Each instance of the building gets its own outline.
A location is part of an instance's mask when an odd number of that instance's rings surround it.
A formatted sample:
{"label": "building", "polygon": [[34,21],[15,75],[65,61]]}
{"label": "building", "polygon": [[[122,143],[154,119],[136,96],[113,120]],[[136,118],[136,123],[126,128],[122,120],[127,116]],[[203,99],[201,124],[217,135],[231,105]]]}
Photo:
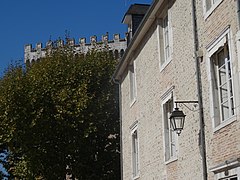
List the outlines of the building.
{"label": "building", "polygon": [[125,14],[123,19],[122,22],[123,23],[128,25],[128,32],[126,33],[127,35],[127,44],[129,44],[132,38],[141,22],[148,10],[150,5],[146,4],[134,4],[130,6],[128,10]]}
{"label": "building", "polygon": [[[79,44],[76,44],[74,39],[67,39],[67,44],[73,47],[76,53],[86,53],[90,50],[96,48],[108,48],[108,49],[113,51],[115,57],[119,57],[122,56],[126,48],[127,44],[126,38],[120,38],[120,34],[114,34],[113,39],[114,40],[109,40],[109,36],[108,33],[105,35],[103,35],[101,41],[97,41],[97,36],[91,36],[90,39],[90,43],[87,43],[86,38],[80,38],[79,40]],[[56,43],[52,41],[47,42],[45,47],[42,46],[42,43],[37,43],[35,49],[34,47],[33,49],[31,44],[25,45],[24,50],[24,60],[25,64],[28,60],[30,62],[35,61],[41,58],[41,57],[45,57],[48,51],[58,47],[64,46],[64,41],[59,39]]]}
{"label": "building", "polygon": [[[121,133],[122,171],[122,179],[155,180],[202,180],[240,180],[240,81],[240,0],[154,0],[145,15],[142,21],[133,35],[123,56],[113,76],[120,85]],[[173,130],[169,120],[176,105],[183,111],[186,116],[183,130],[179,136]],[[131,15],[127,20],[128,28],[131,29],[134,20]],[[199,103],[189,103],[195,101]]]}

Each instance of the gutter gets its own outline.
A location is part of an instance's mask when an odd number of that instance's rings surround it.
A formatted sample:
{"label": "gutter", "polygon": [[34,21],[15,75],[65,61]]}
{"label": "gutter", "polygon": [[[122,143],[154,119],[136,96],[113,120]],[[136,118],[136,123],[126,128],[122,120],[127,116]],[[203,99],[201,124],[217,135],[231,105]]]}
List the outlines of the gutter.
{"label": "gutter", "polygon": [[129,57],[131,57],[131,52],[135,50],[138,45],[138,42],[141,41],[144,36],[144,35],[148,29],[147,27],[151,25],[154,21],[155,20],[155,16],[154,15],[158,8],[157,9],[157,5],[159,6],[162,4],[163,0],[154,0],[154,1],[147,12],[139,26],[136,31],[129,44],[129,45],[125,51],[125,52],[113,75],[113,79],[115,79],[119,81],[121,80],[121,75],[125,69],[127,65],[131,60]]}
{"label": "gutter", "polygon": [[237,0],[237,10],[238,24],[240,30],[240,0]]}
{"label": "gutter", "polygon": [[120,166],[121,180],[123,180],[123,148],[122,144],[123,146],[122,130],[122,105],[121,107],[122,103],[122,99],[121,86],[119,81],[113,78],[112,79],[113,83],[117,85],[118,85],[118,92],[119,90],[118,94],[119,93],[118,95],[119,99],[118,97],[119,105],[119,113],[120,117],[119,115],[120,127],[120,135],[119,133],[120,139]]}

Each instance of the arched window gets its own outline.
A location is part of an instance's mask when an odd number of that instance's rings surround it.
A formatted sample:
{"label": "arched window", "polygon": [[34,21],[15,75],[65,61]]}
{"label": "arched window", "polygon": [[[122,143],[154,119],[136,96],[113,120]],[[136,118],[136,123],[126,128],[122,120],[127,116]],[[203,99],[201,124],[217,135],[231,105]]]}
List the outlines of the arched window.
{"label": "arched window", "polygon": [[119,57],[119,53],[117,49],[116,51],[115,49],[114,54],[115,59],[118,59]]}
{"label": "arched window", "polygon": [[124,51],[122,48],[120,52],[120,57],[123,57]]}

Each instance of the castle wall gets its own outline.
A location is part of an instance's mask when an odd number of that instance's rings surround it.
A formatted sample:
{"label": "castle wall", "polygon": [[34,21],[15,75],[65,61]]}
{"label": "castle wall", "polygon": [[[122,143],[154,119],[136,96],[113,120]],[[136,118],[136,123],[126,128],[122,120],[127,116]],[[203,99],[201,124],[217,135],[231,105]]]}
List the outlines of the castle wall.
{"label": "castle wall", "polygon": [[[98,41],[96,36],[92,36],[90,37],[90,41],[91,42],[87,43],[86,38],[80,38],[78,44],[77,42],[76,44],[74,39],[69,39],[66,43],[71,46],[73,46],[76,53],[82,53],[86,54],[89,50],[97,48],[97,49],[106,48],[113,51],[114,55],[120,57],[124,52],[126,48],[127,44],[125,37],[124,39],[120,38],[120,34],[114,34],[113,39],[114,40],[109,40],[109,38],[108,34],[105,35],[103,35],[101,40],[99,41]],[[52,48],[56,48],[59,47],[64,46],[64,40],[60,40],[55,43],[56,42],[49,41],[47,42],[45,47],[43,47],[42,43],[37,43],[34,49],[31,44],[25,45],[24,50],[24,62],[28,61],[30,62],[35,61],[42,57],[46,57],[47,51],[51,51]]]}

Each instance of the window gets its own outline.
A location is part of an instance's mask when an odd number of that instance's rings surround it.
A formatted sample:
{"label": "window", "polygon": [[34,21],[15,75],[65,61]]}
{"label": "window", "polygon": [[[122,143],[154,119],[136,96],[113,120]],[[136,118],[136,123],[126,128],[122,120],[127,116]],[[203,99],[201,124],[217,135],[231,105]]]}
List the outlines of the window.
{"label": "window", "polygon": [[120,51],[120,57],[122,58],[124,54],[124,50],[122,48]]}
{"label": "window", "polygon": [[203,5],[204,5],[205,18],[207,18],[213,11],[223,0],[205,0]]}
{"label": "window", "polygon": [[171,113],[173,109],[173,100],[171,96],[163,105],[163,109],[164,127],[164,132],[165,150],[165,161],[171,161],[176,159],[177,152],[176,143],[177,135],[173,130],[170,124],[170,122],[169,118]]}
{"label": "window", "polygon": [[169,27],[168,16],[165,16],[164,20],[163,18],[163,36],[164,44],[163,42],[164,52],[164,61],[168,61],[166,60],[168,59],[170,55],[169,44]]}
{"label": "window", "polygon": [[114,57],[115,59],[119,59],[119,54],[118,50],[115,50],[114,53]]}
{"label": "window", "polygon": [[132,65],[129,66],[129,70],[130,86],[130,98],[132,104],[136,99],[136,80],[135,69],[134,64],[135,64],[133,61]]}
{"label": "window", "polygon": [[214,124],[214,128],[223,126],[227,124],[232,118],[235,114],[235,108],[234,95],[233,84],[232,61],[230,47],[229,34],[229,30],[223,34],[212,46],[208,51],[210,60],[211,81],[212,97],[212,101]]}
{"label": "window", "polygon": [[136,178],[139,174],[139,154],[138,135],[137,128],[136,126],[132,132],[132,166],[133,174],[133,178]]}
{"label": "window", "polygon": [[159,45],[160,63],[161,69],[162,69],[170,62],[171,58],[171,31],[169,19],[169,11],[165,12],[163,16],[159,20],[158,33]]}
{"label": "window", "polygon": [[214,3],[216,1],[214,0],[206,0],[206,11],[208,11]]}
{"label": "window", "polygon": [[223,121],[227,120],[235,114],[234,109],[234,105],[233,86],[233,82],[231,66],[231,60],[230,60],[228,44],[226,42],[225,45],[211,57],[214,68],[213,74],[214,72],[215,88],[214,86],[215,95],[219,97],[217,98],[218,104],[217,112],[219,110],[220,120],[217,125]]}
{"label": "window", "polygon": [[240,180],[240,168],[238,159],[234,159],[236,160],[232,160],[231,163],[228,163],[227,159],[223,164],[223,162],[219,164],[214,167],[209,169],[210,171],[214,173],[214,179],[219,180]]}
{"label": "window", "polygon": [[219,180],[238,180],[237,175],[233,176],[224,178],[220,178]]}
{"label": "window", "polygon": [[[220,168],[220,173],[219,170],[216,174],[215,172],[215,179],[218,180],[240,180],[240,167],[231,168],[231,164],[230,167],[226,165],[225,164],[225,168],[221,169]],[[226,167],[229,168],[231,169],[225,169]],[[233,164],[235,164],[236,165],[234,161]]]}

